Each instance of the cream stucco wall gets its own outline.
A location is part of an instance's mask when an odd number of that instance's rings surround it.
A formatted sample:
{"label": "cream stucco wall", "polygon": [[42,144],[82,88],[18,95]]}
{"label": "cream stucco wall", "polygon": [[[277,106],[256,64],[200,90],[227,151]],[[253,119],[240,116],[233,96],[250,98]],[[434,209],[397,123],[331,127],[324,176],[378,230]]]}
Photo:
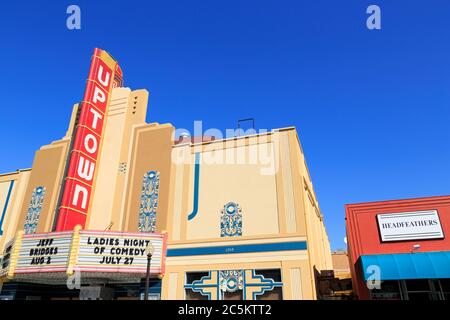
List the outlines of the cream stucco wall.
{"label": "cream stucco wall", "polygon": [[[172,298],[183,299],[185,275],[186,271],[234,270],[253,268],[260,265],[266,268],[280,268],[283,279],[283,299],[316,299],[315,270],[331,270],[331,255],[329,243],[302,149],[295,128],[276,129],[263,136],[250,136],[220,141],[178,145],[174,146],[173,155],[175,161],[172,177],[174,181],[172,188],[173,211],[169,214],[169,248],[183,248],[210,247],[225,244],[231,246],[244,244],[288,242],[304,239],[307,243],[307,250],[236,254],[206,255],[167,258],[167,271],[163,281],[163,298]],[[220,211],[228,201],[238,202],[242,209],[243,235],[236,237],[220,237]],[[198,211],[194,218],[189,221],[188,216],[194,209],[195,154],[200,153],[200,167]],[[260,162],[248,156],[260,147],[262,148],[264,156],[259,158]],[[230,159],[234,159],[234,163],[230,163]]]}
{"label": "cream stucco wall", "polygon": [[[279,233],[275,174],[265,175],[261,173],[266,165],[259,162],[254,164],[248,163],[239,164],[229,163],[207,163],[212,157],[225,160],[226,152],[245,153],[247,146],[237,146],[223,150],[205,151],[201,152],[198,209],[197,215],[187,223],[187,240],[220,238],[220,221],[221,211],[226,203],[235,202],[239,204],[242,210],[243,222],[243,236],[269,235]],[[273,151],[269,145],[270,157],[273,157]],[[193,181],[193,171],[189,180]]]}
{"label": "cream stucco wall", "polygon": [[128,88],[114,88],[112,92],[111,101],[108,107],[105,127],[101,144],[101,150],[97,164],[97,170],[94,185],[90,209],[86,224],[86,229],[97,230],[103,230],[108,227],[112,230],[122,230],[122,223],[124,219],[124,210],[123,206],[126,183],[126,179],[129,170],[130,156],[130,150],[132,149],[133,127],[137,125],[141,125],[145,124],[145,117],[147,108],[148,94],[147,90],[138,90],[132,91]]}
{"label": "cream stucco wall", "polygon": [[[3,233],[0,236],[0,256],[3,251],[5,244],[15,237],[16,229],[21,227],[20,225],[20,216],[21,204],[22,204],[30,175],[30,170],[22,170],[9,174],[0,175],[0,215],[2,215],[4,209],[4,218],[2,228]],[[6,198],[12,181],[14,181],[7,207],[5,207]]]}
{"label": "cream stucco wall", "polygon": [[[332,270],[330,246],[319,205],[295,128],[277,129],[267,133],[207,142],[174,145],[171,139],[175,128],[170,124],[145,123],[148,95],[146,90],[131,91],[128,87],[113,89],[97,166],[92,198],[86,229],[103,230],[112,223],[111,230],[126,231],[137,231],[143,175],[149,170],[160,171],[159,203],[157,210],[157,231],[168,231],[168,249],[223,246],[271,244],[293,242],[307,242],[307,250],[295,250],[199,255],[168,257],[162,287],[162,298],[184,298],[185,273],[189,271],[237,270],[277,268],[281,270],[283,282],[283,298],[288,299],[315,299],[314,270]],[[46,186],[46,195],[39,224],[38,233],[51,231],[54,219],[71,137],[75,123],[78,107],[74,106],[68,133],[63,139],[41,148],[36,154],[32,172],[26,171],[0,176],[0,210],[11,180],[15,182],[4,224],[5,233],[0,238],[0,248],[22,228],[32,191],[38,185]],[[242,237],[220,237],[220,213],[227,202],[237,202],[242,210]],[[200,167],[198,199],[194,199],[196,153],[200,155]],[[194,210],[194,200],[199,208],[192,219],[187,218]]]}

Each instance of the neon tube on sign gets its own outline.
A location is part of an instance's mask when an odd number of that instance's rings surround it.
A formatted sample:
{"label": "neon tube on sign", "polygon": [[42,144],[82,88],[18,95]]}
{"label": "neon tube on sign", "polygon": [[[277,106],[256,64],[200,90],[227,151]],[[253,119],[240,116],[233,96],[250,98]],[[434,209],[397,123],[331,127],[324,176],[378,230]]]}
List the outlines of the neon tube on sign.
{"label": "neon tube on sign", "polygon": [[106,113],[110,95],[113,87],[118,87],[122,85],[122,73],[119,66],[106,51],[95,49],[92,59],[84,97],[73,140],[68,170],[65,180],[64,188],[56,226],[56,231],[72,230],[78,224],[84,228],[90,204],[97,163],[99,155]]}

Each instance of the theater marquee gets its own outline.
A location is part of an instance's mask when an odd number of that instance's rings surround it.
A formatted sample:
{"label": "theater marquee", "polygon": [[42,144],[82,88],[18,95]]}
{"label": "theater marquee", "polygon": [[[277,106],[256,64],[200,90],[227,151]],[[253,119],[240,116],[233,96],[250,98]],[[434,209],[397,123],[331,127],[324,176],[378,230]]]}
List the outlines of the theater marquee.
{"label": "theater marquee", "polygon": [[164,273],[164,263],[163,255],[165,254],[165,234],[136,233],[104,232],[81,231],[79,248],[75,270],[95,272],[113,272],[142,273],[146,273],[147,261],[146,248],[150,243],[154,250],[151,260],[150,273]]}
{"label": "theater marquee", "polygon": [[167,233],[129,233],[105,231],[94,231],[82,230],[78,227],[73,231],[57,232],[25,235],[21,233],[5,248],[0,276],[7,276],[11,278],[18,276],[22,278],[45,273],[53,274],[56,278],[64,278],[66,273],[70,275],[77,271],[95,276],[99,272],[104,278],[108,278],[108,272],[112,278],[114,274],[122,273],[133,274],[138,277],[146,274],[147,260],[146,248],[150,245],[154,248],[151,262],[150,273],[154,275],[164,274],[165,267]]}
{"label": "theater marquee", "polygon": [[385,242],[414,240],[435,239],[442,239],[444,236],[437,210],[429,210],[427,211],[421,211],[397,213],[379,214],[377,215],[378,225],[382,241]]}
{"label": "theater marquee", "polygon": [[14,273],[19,274],[33,272],[63,272],[66,270],[70,252],[72,240],[72,232],[54,232],[56,233],[36,234],[29,234],[23,236],[15,265]]}

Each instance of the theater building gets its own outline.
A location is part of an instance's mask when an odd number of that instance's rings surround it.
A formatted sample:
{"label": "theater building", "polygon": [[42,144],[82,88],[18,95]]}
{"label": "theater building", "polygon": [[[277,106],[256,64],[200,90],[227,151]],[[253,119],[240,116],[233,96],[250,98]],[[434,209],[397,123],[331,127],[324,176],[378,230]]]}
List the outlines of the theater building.
{"label": "theater building", "polygon": [[147,90],[132,90],[123,86],[122,73],[116,61],[105,51],[95,49],[83,101],[74,105],[66,134],[62,138],[40,148],[35,155],[32,168],[0,175],[0,249],[3,253],[0,274],[2,299],[77,299],[87,297],[109,299],[141,299],[144,291],[148,247],[153,249],[150,271],[151,278],[149,294],[154,299],[317,299],[317,275],[332,268],[330,246],[319,207],[296,130],[292,127],[277,129],[267,132],[227,137],[176,137],[176,131],[172,124],[146,123],[148,95]]}
{"label": "theater building", "polygon": [[437,196],[433,197],[352,204],[346,206],[346,222],[349,258],[354,290],[360,299],[433,300],[450,300],[450,240],[447,236],[450,232],[450,196]]}

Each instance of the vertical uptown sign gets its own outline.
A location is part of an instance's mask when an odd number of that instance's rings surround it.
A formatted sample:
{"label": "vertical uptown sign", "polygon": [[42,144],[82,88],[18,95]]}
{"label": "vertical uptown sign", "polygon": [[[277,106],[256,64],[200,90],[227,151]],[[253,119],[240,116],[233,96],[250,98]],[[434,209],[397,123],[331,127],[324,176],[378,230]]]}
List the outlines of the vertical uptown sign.
{"label": "vertical uptown sign", "polygon": [[84,227],[89,209],[97,163],[99,157],[101,142],[105,124],[107,108],[112,88],[122,86],[122,72],[117,62],[105,51],[96,48],[93,54],[85,92],[76,126],[72,140],[69,163],[65,180],[56,226],[56,231],[72,230],[78,224]]}

